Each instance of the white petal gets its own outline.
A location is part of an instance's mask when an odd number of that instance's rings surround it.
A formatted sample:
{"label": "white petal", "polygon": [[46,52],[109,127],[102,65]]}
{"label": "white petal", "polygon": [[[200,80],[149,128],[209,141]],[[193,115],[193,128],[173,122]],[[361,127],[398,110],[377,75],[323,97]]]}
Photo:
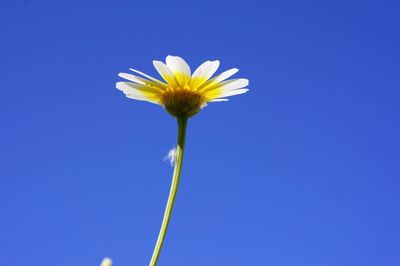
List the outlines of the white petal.
{"label": "white petal", "polygon": [[161,105],[158,101],[152,100],[148,98],[132,94],[127,94],[126,97],[132,99],[136,100],[149,102],[154,104]]}
{"label": "white petal", "polygon": [[166,59],[166,64],[167,66],[172,72],[174,74],[180,85],[184,86],[185,85],[189,82],[191,75],[191,71],[189,65],[180,57],[176,56],[172,56],[168,55]]}
{"label": "white petal", "polygon": [[225,80],[233,75],[238,72],[238,70],[237,68],[233,68],[233,69],[228,70],[220,74],[214,78],[208,81],[198,88],[200,90],[204,90],[215,86],[216,84],[221,82]]}
{"label": "white petal", "polygon": [[[136,84],[125,82],[117,82],[116,84],[116,88],[122,91],[125,95],[131,94],[143,97],[145,97],[145,96],[141,91],[139,86],[142,86],[144,85]],[[139,85],[137,86],[135,85]]]}
{"label": "white petal", "polygon": [[125,73],[119,73],[118,75],[121,77],[131,81],[134,82],[153,88],[159,91],[161,91],[165,88],[160,85],[156,83],[146,79],[129,74]]}
{"label": "white petal", "polygon": [[207,77],[208,80],[214,73],[215,73],[219,66],[220,62],[217,60],[213,61],[207,61],[200,65],[195,71],[192,76],[192,78],[203,77]]}
{"label": "white petal", "polygon": [[213,90],[217,90],[218,91],[222,89],[225,90],[230,90],[239,89],[245,87],[249,84],[249,81],[246,79],[233,79],[218,83],[211,86],[207,86],[206,88],[202,88],[201,91],[209,91],[211,94]]}
{"label": "white petal", "polygon": [[159,73],[168,84],[172,86],[176,86],[176,80],[174,75],[168,67],[168,66],[163,63],[164,62],[154,60],[153,63],[154,66]]}
{"label": "white petal", "polygon": [[135,99],[138,100],[147,101],[158,104],[157,97],[156,93],[152,92],[150,87],[150,89],[143,85],[139,84],[132,83],[126,82],[117,82],[116,84],[116,88],[120,90],[129,98]]}
{"label": "white petal", "polygon": [[145,84],[142,80],[145,80],[140,78],[130,74],[124,73],[119,73],[118,76],[131,81],[141,84],[145,85]]}
{"label": "white petal", "polygon": [[116,85],[117,88],[121,90],[127,88],[133,89],[144,93],[159,93],[159,90],[141,84],[129,82],[117,82]]}
{"label": "white petal", "polygon": [[232,79],[234,80],[229,80],[218,84],[223,88],[223,90],[227,91],[228,90],[233,90],[242,88],[246,87],[249,83],[250,82],[246,79]]}
{"label": "white petal", "polygon": [[128,69],[139,74],[153,81],[154,82],[159,84],[165,87],[169,86],[168,85],[161,81],[152,77],[151,76],[144,73],[140,71],[130,68]]}
{"label": "white petal", "polygon": [[229,99],[219,98],[215,99],[214,99],[209,102],[224,102],[229,101]]}
{"label": "white petal", "polygon": [[206,82],[217,70],[219,66],[220,62],[218,60],[214,61],[207,61],[200,65],[195,71],[192,76],[190,85],[191,89],[196,89]]}
{"label": "white petal", "polygon": [[211,80],[214,82],[218,83],[223,81],[235,74],[240,70],[236,68],[232,68],[232,69],[226,71],[220,74],[213,79]]}
{"label": "white petal", "polygon": [[246,93],[249,90],[245,88],[246,89],[231,90],[222,92],[222,93],[217,96],[219,97],[227,97],[240,94]]}

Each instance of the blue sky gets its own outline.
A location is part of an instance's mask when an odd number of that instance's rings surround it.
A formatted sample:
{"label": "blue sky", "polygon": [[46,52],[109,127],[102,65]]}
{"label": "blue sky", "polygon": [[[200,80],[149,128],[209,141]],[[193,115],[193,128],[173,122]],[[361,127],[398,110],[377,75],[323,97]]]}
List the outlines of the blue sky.
{"label": "blue sky", "polygon": [[17,266],[79,266],[98,265],[104,256],[110,256],[117,266],[148,264],[159,228],[169,188],[172,169],[163,159],[176,140],[176,122],[160,106],[128,99],[114,87],[120,73],[132,67],[156,76],[151,63],[153,59],[163,60],[168,54],[183,56],[194,69],[205,60],[220,59],[221,71],[234,67],[241,69],[237,76],[250,79],[249,93],[231,98],[230,102],[211,104],[189,122],[187,144],[180,189],[169,230],[159,265],[189,265],[358,266],[394,266],[400,264],[400,153],[400,91],[400,25],[398,1],[137,1],[61,1],[3,0],[0,9],[0,79],[2,86],[0,117],[2,129],[0,133],[0,265]]}

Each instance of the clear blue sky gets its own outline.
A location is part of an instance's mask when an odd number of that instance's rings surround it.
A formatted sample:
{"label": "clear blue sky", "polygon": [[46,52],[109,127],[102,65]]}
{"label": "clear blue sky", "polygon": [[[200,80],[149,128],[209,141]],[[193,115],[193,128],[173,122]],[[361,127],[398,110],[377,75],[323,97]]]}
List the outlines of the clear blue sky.
{"label": "clear blue sky", "polygon": [[2,0],[0,8],[0,77],[2,93],[0,99],[0,266],[81,266],[98,265],[104,256],[110,256],[117,266],[147,265],[157,236],[169,188],[172,168],[162,159],[175,144],[177,123],[161,107],[128,99],[115,88],[118,73],[133,67],[156,76],[151,63],[153,59],[163,60],[168,54],[183,56],[193,68],[208,59],[220,59],[222,70],[238,66],[238,76],[250,79],[249,93],[231,98],[231,102],[211,104],[190,121],[181,185],[164,249],[160,257],[159,266],[250,265],[286,266],[400,266],[400,105],[400,22],[398,1],[227,1],[62,1]]}

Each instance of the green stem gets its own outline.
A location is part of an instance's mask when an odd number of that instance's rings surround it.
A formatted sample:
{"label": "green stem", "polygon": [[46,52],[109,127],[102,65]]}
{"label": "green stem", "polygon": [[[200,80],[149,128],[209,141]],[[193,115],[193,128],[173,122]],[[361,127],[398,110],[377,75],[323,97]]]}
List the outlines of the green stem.
{"label": "green stem", "polygon": [[183,158],[186,132],[187,122],[188,118],[186,116],[177,117],[178,127],[178,138],[177,142],[175,163],[172,181],[168,199],[161,227],[155,247],[153,253],[149,266],[156,266],[161,250],[166,234],[168,227],[170,219],[176,196],[179,184]]}

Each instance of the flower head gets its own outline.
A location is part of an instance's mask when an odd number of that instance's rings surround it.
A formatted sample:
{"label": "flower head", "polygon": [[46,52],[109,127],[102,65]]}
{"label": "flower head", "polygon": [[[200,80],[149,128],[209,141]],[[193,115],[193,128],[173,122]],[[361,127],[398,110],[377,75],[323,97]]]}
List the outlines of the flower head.
{"label": "flower head", "polygon": [[248,91],[246,87],[249,83],[247,79],[227,79],[239,71],[235,68],[231,69],[211,78],[218,68],[220,64],[218,60],[214,61],[207,61],[200,65],[192,74],[189,66],[183,59],[177,56],[167,56],[165,65],[162,61],[153,61],[154,66],[164,80],[163,82],[135,69],[129,69],[142,76],[137,76],[126,73],[120,73],[119,76],[127,80],[123,82],[117,82],[116,86],[119,90],[123,91],[128,98],[150,102],[161,105],[173,116],[192,116],[199,112],[202,107],[206,106],[208,102],[214,102],[227,101],[226,97],[241,94]]}

